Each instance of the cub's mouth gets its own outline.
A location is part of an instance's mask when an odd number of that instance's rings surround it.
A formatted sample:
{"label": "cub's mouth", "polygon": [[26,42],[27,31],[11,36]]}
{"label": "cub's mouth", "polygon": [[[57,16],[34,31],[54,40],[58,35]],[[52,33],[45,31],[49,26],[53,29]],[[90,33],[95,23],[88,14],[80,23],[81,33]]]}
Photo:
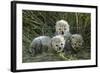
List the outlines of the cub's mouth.
{"label": "cub's mouth", "polygon": [[63,36],[64,32],[64,31],[62,31],[61,33]]}
{"label": "cub's mouth", "polygon": [[58,53],[62,52],[63,50],[60,46],[57,50]]}

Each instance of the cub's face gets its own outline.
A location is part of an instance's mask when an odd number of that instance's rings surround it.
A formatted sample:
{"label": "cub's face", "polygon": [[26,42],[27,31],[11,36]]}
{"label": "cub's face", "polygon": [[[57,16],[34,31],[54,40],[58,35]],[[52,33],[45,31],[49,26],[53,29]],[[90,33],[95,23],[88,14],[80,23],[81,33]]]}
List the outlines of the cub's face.
{"label": "cub's face", "polygon": [[60,52],[62,52],[64,49],[65,41],[63,36],[58,35],[58,36],[53,37],[51,42],[52,46],[53,47],[55,51]]}
{"label": "cub's face", "polygon": [[82,36],[78,34],[75,34],[71,36],[71,42],[72,48],[77,49],[81,47],[82,47],[83,41],[83,40]]}
{"label": "cub's face", "polygon": [[66,22],[68,21],[62,20],[58,21],[56,23],[55,29],[56,27],[56,32],[59,34],[63,35],[65,32],[66,31],[70,32],[69,31],[69,24]]}

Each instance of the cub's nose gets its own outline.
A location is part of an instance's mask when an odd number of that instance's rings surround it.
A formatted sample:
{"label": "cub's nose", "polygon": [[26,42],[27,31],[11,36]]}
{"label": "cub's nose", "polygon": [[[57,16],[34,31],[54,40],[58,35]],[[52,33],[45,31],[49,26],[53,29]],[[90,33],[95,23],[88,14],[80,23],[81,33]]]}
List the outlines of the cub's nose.
{"label": "cub's nose", "polygon": [[63,34],[64,34],[63,30],[62,33]]}
{"label": "cub's nose", "polygon": [[61,50],[61,47],[59,47],[59,50]]}

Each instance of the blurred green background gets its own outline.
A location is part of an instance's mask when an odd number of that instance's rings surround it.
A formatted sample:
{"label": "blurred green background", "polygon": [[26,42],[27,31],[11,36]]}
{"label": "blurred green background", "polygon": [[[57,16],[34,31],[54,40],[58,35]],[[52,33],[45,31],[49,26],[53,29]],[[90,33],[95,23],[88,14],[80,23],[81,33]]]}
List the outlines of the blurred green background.
{"label": "blurred green background", "polygon": [[[91,43],[90,45],[91,41],[91,14],[89,13],[85,13],[69,12],[62,12],[40,11],[27,10],[23,10],[22,13],[22,21],[23,27],[22,32],[23,30],[22,35],[22,59],[23,63],[32,62],[39,62],[50,61],[54,61],[71,60],[83,60],[90,59],[91,57]],[[52,37],[53,35],[54,37],[55,31],[55,25],[56,21],[60,20],[63,19],[67,21],[68,21],[68,22],[70,26],[70,32],[73,34],[77,33],[82,35],[84,40],[83,46],[80,51],[76,54],[74,55],[70,55],[66,56],[67,59],[62,58],[62,57],[55,53],[46,53],[40,54],[36,56],[33,57],[28,51],[29,51],[29,48],[30,44],[35,37],[36,39],[36,37],[44,35]]]}

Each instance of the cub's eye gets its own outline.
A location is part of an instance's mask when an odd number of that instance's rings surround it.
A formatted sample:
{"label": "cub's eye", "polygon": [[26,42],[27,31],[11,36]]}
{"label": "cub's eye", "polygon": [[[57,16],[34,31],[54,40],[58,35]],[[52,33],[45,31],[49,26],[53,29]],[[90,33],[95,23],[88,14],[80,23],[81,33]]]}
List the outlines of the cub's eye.
{"label": "cub's eye", "polygon": [[62,42],[61,45],[63,45]]}
{"label": "cub's eye", "polygon": [[58,46],[57,44],[56,46]]}
{"label": "cub's eye", "polygon": [[76,42],[75,45],[77,44]]}
{"label": "cub's eye", "polygon": [[59,30],[61,30],[60,28]]}
{"label": "cub's eye", "polygon": [[71,39],[75,38],[73,37],[72,35]]}
{"label": "cub's eye", "polygon": [[77,43],[82,43],[80,41]]}
{"label": "cub's eye", "polygon": [[82,46],[80,44],[77,45]]}

